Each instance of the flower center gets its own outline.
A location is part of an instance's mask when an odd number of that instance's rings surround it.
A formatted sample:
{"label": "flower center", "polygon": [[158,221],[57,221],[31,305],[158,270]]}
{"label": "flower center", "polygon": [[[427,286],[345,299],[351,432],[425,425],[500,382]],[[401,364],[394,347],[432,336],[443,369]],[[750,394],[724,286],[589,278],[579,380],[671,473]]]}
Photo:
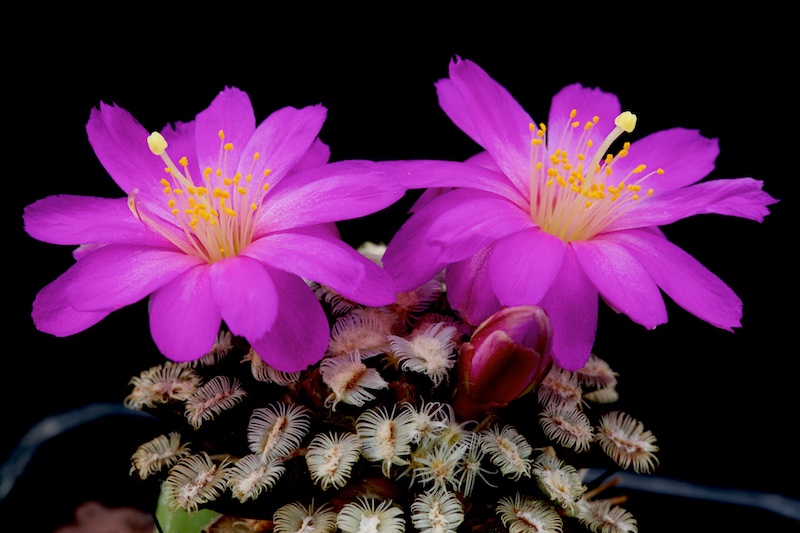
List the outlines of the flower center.
{"label": "flower center", "polygon": [[206,167],[203,172],[201,185],[196,185],[189,173],[187,157],[181,157],[176,165],[166,151],[168,145],[161,133],[153,132],[147,139],[148,145],[153,154],[161,157],[166,165],[165,170],[168,177],[161,180],[168,207],[185,239],[175,234],[171,227],[136,200],[138,190],[131,191],[128,201],[131,211],[150,228],[166,238],[187,254],[198,256],[211,263],[236,255],[253,240],[256,213],[263,201],[269,186],[266,180],[271,171],[267,169],[260,175],[253,176],[252,169],[259,157],[259,152],[254,152],[249,170],[243,177],[241,172],[233,172],[238,161],[229,161],[228,156],[234,144],[225,142],[225,133],[219,130],[220,146],[217,168]]}
{"label": "flower center", "polygon": [[[600,232],[629,208],[632,203],[639,200],[643,182],[654,174],[664,174],[662,168],[644,174],[647,166],[641,163],[620,180],[612,179],[615,162],[628,155],[631,144],[627,141],[615,156],[607,152],[615,140],[624,132],[631,133],[636,125],[636,116],[626,111],[615,118],[615,127],[599,146],[595,147],[589,133],[600,120],[598,115],[585,122],[582,128],[580,121],[576,120],[577,112],[574,108],[570,114],[570,119],[560,137],[555,143],[543,123],[537,126],[531,123],[529,127],[532,134],[530,174],[530,217],[541,229],[558,237],[564,241],[587,240]],[[653,194],[653,189],[646,189],[643,194],[649,196]]]}

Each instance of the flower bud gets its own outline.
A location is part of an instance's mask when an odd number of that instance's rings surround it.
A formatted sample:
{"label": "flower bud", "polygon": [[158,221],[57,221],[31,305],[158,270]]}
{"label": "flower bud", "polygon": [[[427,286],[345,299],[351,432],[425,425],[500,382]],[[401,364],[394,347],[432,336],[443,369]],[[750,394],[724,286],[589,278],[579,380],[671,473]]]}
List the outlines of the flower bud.
{"label": "flower bud", "polygon": [[473,333],[470,340],[462,345],[458,358],[457,369],[459,381],[455,392],[453,404],[456,414],[460,420],[477,420],[489,413],[496,413],[504,408],[513,400],[531,391],[540,383],[551,367],[552,325],[549,317],[543,308],[536,306],[525,305],[503,308],[480,324]]}

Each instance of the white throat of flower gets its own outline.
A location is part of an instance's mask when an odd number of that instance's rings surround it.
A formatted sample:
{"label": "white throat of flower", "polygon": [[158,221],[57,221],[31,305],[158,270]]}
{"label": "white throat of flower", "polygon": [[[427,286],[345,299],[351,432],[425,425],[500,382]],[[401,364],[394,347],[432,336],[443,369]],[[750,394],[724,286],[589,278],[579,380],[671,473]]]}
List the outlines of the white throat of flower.
{"label": "white throat of flower", "polygon": [[[574,135],[581,123],[575,119],[577,112],[574,108],[570,114],[570,119],[560,137],[556,140],[548,133],[545,124],[529,124],[532,137],[530,155],[530,217],[541,229],[558,237],[565,242],[589,239],[600,232],[629,208],[631,203],[639,200],[643,182],[652,175],[665,173],[661,168],[645,174],[646,165],[640,164],[620,180],[611,182],[614,164],[619,159],[627,156],[631,145],[627,141],[615,156],[606,152],[623,132],[631,133],[636,125],[636,116],[626,110],[615,118],[615,127],[596,149],[588,134],[601,119],[597,116],[584,123],[580,135]],[[647,189],[643,194],[649,196],[653,194],[653,189]],[[587,157],[590,162],[585,164]]]}
{"label": "white throat of flower", "polygon": [[250,169],[244,176],[239,172],[232,172],[231,167],[239,162],[228,160],[228,154],[233,148],[232,143],[225,143],[225,133],[219,130],[220,148],[217,168],[206,167],[203,172],[203,185],[195,185],[189,173],[188,160],[185,156],[180,158],[177,166],[167,153],[167,142],[159,132],[153,132],[147,139],[148,146],[153,154],[161,157],[166,165],[165,170],[169,177],[161,180],[170,210],[178,227],[186,236],[185,240],[178,237],[170,225],[152,213],[137,200],[138,190],[134,189],[129,195],[128,204],[134,215],[152,230],[166,238],[187,254],[198,256],[210,263],[236,255],[252,241],[256,214],[270,186],[266,180],[271,171],[267,168],[262,175],[253,176],[251,172],[260,154],[254,151]]}

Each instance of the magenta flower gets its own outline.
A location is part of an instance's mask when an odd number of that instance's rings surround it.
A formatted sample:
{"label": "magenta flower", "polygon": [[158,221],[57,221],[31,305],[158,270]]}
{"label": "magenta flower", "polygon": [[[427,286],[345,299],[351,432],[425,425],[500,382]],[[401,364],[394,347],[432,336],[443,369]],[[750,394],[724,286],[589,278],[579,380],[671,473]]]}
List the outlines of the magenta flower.
{"label": "magenta flower", "polygon": [[279,109],[257,126],[248,94],[234,88],[225,88],[193,122],[174,124],[150,135],[125,109],[103,103],[91,112],[87,127],[88,138],[99,160],[127,197],[112,199],[60,195],[42,199],[24,209],[25,229],[32,237],[50,243],[79,246],[74,255],[77,263],[36,295],[32,315],[37,329],[60,337],[75,334],[95,324],[110,313],[149,296],[149,318],[152,337],[159,350],[172,361],[190,361],[201,357],[212,348],[223,321],[233,334],[244,337],[264,360],[281,371],[299,371],[323,358],[330,333],[325,313],[307,281],[316,281],[363,305],[378,306],[394,302],[395,290],[386,272],[341,241],[334,221],[364,216],[393,204],[406,191],[375,162],[347,161],[328,164],[329,148],[317,138],[327,114],[322,105]]}
{"label": "magenta flower", "polygon": [[742,303],[734,292],[704,266],[666,239],[659,227],[696,214],[715,213],[762,221],[775,199],[762,190],[762,182],[749,178],[699,181],[713,170],[719,142],[703,137],[695,130],[676,128],[655,133],[610,153],[609,149],[622,133],[632,131],[637,117],[622,111],[616,95],[575,84],[564,87],[552,100],[548,125],[535,123],[510,94],[475,63],[458,58],[450,63],[449,77],[435,83],[440,105],[453,122],[484,149],[465,163],[419,161],[403,180],[409,188],[429,188],[387,248],[382,262],[402,292],[415,288],[444,269],[449,301],[471,324],[478,324],[503,306],[536,305],[545,308],[553,323],[553,360],[564,369],[579,370],[588,359],[595,339],[599,299],[649,329],[668,321],[661,290],[687,311],[725,331],[740,326]]}

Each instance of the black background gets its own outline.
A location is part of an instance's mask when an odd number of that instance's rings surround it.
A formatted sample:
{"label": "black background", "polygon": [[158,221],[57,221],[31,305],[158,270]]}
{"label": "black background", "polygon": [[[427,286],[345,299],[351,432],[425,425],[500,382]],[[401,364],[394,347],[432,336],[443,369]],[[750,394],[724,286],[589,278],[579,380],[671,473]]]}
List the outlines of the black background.
{"label": "black background", "polygon": [[[783,59],[790,36],[781,14],[742,13],[722,23],[692,16],[657,17],[661,25],[562,13],[522,20],[520,12],[462,21],[452,13],[437,18],[428,13],[354,14],[345,25],[332,13],[310,20],[310,12],[291,16],[243,11],[195,23],[153,12],[129,30],[121,27],[127,16],[68,15],[84,22],[64,24],[58,12],[21,27],[38,45],[24,39],[5,43],[5,190],[12,200],[6,270],[10,296],[2,371],[3,433],[0,458],[7,458],[26,431],[44,417],[96,402],[119,403],[128,394],[130,377],[163,360],[149,338],[145,301],[116,312],[91,329],[64,339],[36,332],[29,317],[35,294],[72,264],[70,249],[34,241],[22,229],[22,208],[42,197],[61,193],[113,197],[120,194],[94,156],[83,129],[91,108],[103,100],[126,108],[148,129],[160,129],[166,122],[192,120],[225,85],[248,91],[259,121],[280,107],[325,104],[329,114],[320,137],[332,147],[332,159],[465,159],[478,149],[439,109],[433,83],[444,76],[454,54],[475,61],[515,96],[537,121],[546,120],[551,95],[575,81],[618,94],[623,107],[637,114],[640,122],[631,139],[679,125],[720,139],[721,154],[711,178],[751,177],[765,181],[764,190],[780,200],[763,223],[716,216],[693,217],[664,228],[669,238],[723,279],[745,301],[742,328],[731,334],[702,322],[668,301],[669,323],[650,332],[602,306],[595,351],[619,373],[621,405],[654,432],[660,445],[658,476],[712,486],[800,497],[796,414],[798,389],[796,268],[790,255],[797,243],[794,196],[797,177],[796,90]],[[128,475],[129,455],[152,428],[139,419],[109,417],[48,441],[35,456],[3,505],[3,519],[27,516],[33,531],[48,531],[72,520],[72,509],[83,500],[98,499],[109,505],[153,506],[152,493],[141,493]],[[634,492],[626,506],[638,518],[640,531],[787,530],[798,524],[763,510]],[[380,214],[340,225],[344,239],[355,246],[365,240],[388,241],[404,219],[412,195]]]}

